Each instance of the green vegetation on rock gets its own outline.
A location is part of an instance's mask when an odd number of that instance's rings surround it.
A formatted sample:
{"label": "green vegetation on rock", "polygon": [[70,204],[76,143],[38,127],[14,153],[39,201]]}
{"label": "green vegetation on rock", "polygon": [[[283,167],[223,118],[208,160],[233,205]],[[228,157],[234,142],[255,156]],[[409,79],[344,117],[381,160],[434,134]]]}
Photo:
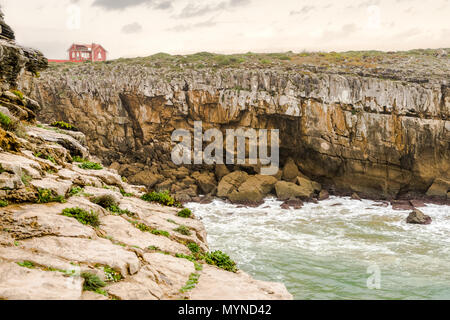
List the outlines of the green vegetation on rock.
{"label": "green vegetation on rock", "polygon": [[132,224],[137,228],[143,232],[149,232],[155,235],[159,235],[167,237],[170,237],[170,235],[167,231],[155,229],[150,227],[147,225],[143,223],[140,223],[136,221],[131,221]]}
{"label": "green vegetation on rock", "polygon": [[159,203],[166,206],[171,206],[178,205],[175,200],[169,193],[168,191],[157,192],[153,192],[145,194],[140,198],[143,200],[149,202],[154,202]]}
{"label": "green vegetation on rock", "polygon": [[173,230],[183,235],[190,236],[191,234],[191,233],[188,227],[187,227],[183,225],[182,225],[177,228]]}
{"label": "green vegetation on rock", "polygon": [[6,200],[0,200],[0,207],[5,207],[9,205],[8,201]]}
{"label": "green vegetation on rock", "polygon": [[10,117],[6,115],[1,112],[0,113],[0,125],[3,129],[7,130],[11,130],[11,127],[12,121]]}
{"label": "green vegetation on rock", "polygon": [[83,192],[84,190],[84,188],[79,186],[74,186],[76,187],[72,187],[69,192],[69,196],[76,196]]}
{"label": "green vegetation on rock", "polygon": [[181,293],[184,293],[195,288],[198,281],[200,277],[200,274],[196,273],[191,273],[188,280],[185,285],[180,290]]}
{"label": "green vegetation on rock", "polygon": [[186,245],[190,251],[194,254],[197,254],[201,252],[199,251],[201,251],[199,246],[195,242],[191,242]]}
{"label": "green vegetation on rock", "polygon": [[54,121],[50,126],[65,130],[74,131],[78,131],[78,129],[74,126],[68,123],[61,121]]}
{"label": "green vegetation on rock", "polygon": [[21,91],[17,90],[11,90],[11,92],[15,95],[21,100],[23,101],[24,99],[24,95]]}
{"label": "green vegetation on rock", "polygon": [[17,263],[19,266],[31,269],[35,268],[35,266],[33,262],[29,261],[24,261],[22,262],[17,262]]}
{"label": "green vegetation on rock", "polygon": [[92,202],[106,209],[112,206],[116,206],[118,205],[115,199],[112,195],[106,194],[107,195],[102,195],[91,199],[91,203]]}
{"label": "green vegetation on rock", "polygon": [[122,275],[117,271],[108,266],[104,266],[103,269],[105,273],[106,281],[109,282],[117,282],[121,280],[122,279]]}
{"label": "green vegetation on rock", "polygon": [[236,263],[226,254],[221,251],[215,251],[213,252],[207,252],[204,256],[204,258],[205,262],[211,265],[214,265],[218,267],[231,272],[235,272],[238,270],[236,266]]}
{"label": "green vegetation on rock", "polygon": [[84,277],[83,290],[86,291],[92,291],[103,295],[107,295],[105,291],[102,288],[106,286],[106,283],[101,280],[97,275],[88,272],[84,272],[80,274],[83,279]]}
{"label": "green vegetation on rock", "polygon": [[99,226],[100,224],[98,214],[92,211],[89,212],[83,209],[76,207],[74,208],[67,208],[62,211],[62,215],[74,218],[84,225],[89,225],[95,228]]}
{"label": "green vegetation on rock", "polygon": [[104,167],[100,164],[94,162],[86,161],[78,165],[79,168],[87,170],[102,170],[103,168]]}
{"label": "green vegetation on rock", "polygon": [[77,162],[82,163],[87,161],[87,160],[79,156],[73,156],[72,158],[73,162]]}
{"label": "green vegetation on rock", "polygon": [[185,218],[190,218],[192,215],[192,211],[190,209],[184,208],[186,209],[183,209],[177,213],[177,216]]}
{"label": "green vegetation on rock", "polygon": [[55,196],[53,195],[53,191],[48,189],[38,189],[38,196],[36,202],[41,204],[46,203],[54,202],[65,203],[66,201],[65,197],[60,195]]}

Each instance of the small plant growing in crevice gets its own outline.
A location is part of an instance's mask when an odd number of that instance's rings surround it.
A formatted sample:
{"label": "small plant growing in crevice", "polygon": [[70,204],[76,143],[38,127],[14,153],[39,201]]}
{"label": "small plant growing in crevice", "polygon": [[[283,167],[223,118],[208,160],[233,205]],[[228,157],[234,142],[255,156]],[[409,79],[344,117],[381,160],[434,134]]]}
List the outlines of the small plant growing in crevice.
{"label": "small plant growing in crevice", "polygon": [[15,95],[21,100],[23,101],[24,99],[24,95],[21,91],[17,90],[11,90],[11,92]]}
{"label": "small plant growing in crevice", "polygon": [[9,205],[9,202],[6,200],[0,200],[0,207],[5,207]]}
{"label": "small plant growing in crevice", "polygon": [[202,251],[201,250],[198,244],[194,242],[191,242],[186,245],[190,251],[194,254],[198,254]]}
{"label": "small plant growing in crevice", "polygon": [[190,218],[192,215],[192,211],[189,209],[186,208],[181,210],[177,213],[177,216],[184,218]]}
{"label": "small plant growing in crevice", "polygon": [[17,263],[19,266],[31,269],[35,268],[35,266],[33,262],[29,261],[24,261],[22,262],[17,262]]}
{"label": "small plant growing in crevice", "polygon": [[76,196],[83,192],[84,190],[84,188],[79,186],[74,186],[76,187],[72,187],[69,192],[69,196]]}
{"label": "small plant growing in crevice", "polygon": [[177,228],[173,230],[183,235],[190,236],[191,234],[191,233],[188,227],[187,227],[183,225],[182,225]]}
{"label": "small plant growing in crevice", "polygon": [[49,125],[50,126],[65,130],[74,131],[79,131],[76,127],[70,124],[63,121],[56,121]]}
{"label": "small plant growing in crevice", "polygon": [[53,191],[48,189],[38,189],[38,197],[36,202],[41,204],[53,202],[65,203],[66,201],[65,197],[60,195],[54,196],[53,195]]}
{"label": "small plant growing in crevice", "polygon": [[8,116],[0,112],[0,125],[4,130],[9,131],[13,131],[17,127],[17,123],[14,121]]}
{"label": "small plant growing in crevice", "polygon": [[195,262],[197,260],[196,257],[195,257],[191,255],[186,255],[182,253],[177,253],[176,252],[175,257],[180,258],[186,259],[192,262]]}
{"label": "small plant growing in crevice", "polygon": [[87,170],[102,170],[103,168],[104,167],[100,164],[94,162],[86,161],[78,165],[79,168]]}
{"label": "small plant growing in crevice", "polygon": [[121,280],[122,280],[122,276],[120,272],[116,271],[110,267],[108,266],[103,267],[107,283],[108,282],[117,282]]}
{"label": "small plant growing in crevice", "polygon": [[74,162],[82,163],[88,161],[83,158],[79,156],[73,156],[72,159],[73,163]]}
{"label": "small plant growing in crevice", "polygon": [[195,288],[198,281],[200,277],[200,274],[195,273],[191,273],[188,280],[185,285],[180,290],[181,293],[184,293]]}
{"label": "small plant growing in crevice", "polygon": [[116,206],[118,205],[115,199],[112,195],[106,194],[107,195],[102,195],[91,199],[91,203],[92,202],[106,209],[112,206]]}
{"label": "small plant growing in crevice", "polygon": [[99,226],[100,224],[99,217],[98,219],[98,214],[91,211],[89,212],[83,209],[76,207],[74,208],[67,208],[62,211],[62,215],[69,217],[75,218],[76,220],[85,225],[89,225],[95,228]]}
{"label": "small plant growing in crevice", "polygon": [[124,214],[130,217],[136,217],[136,214],[132,212],[131,212],[127,209],[122,209],[118,206],[116,205],[112,205],[108,207],[107,210],[113,213],[120,215]]}
{"label": "small plant growing in crevice", "polygon": [[21,178],[22,183],[26,186],[28,186],[30,181],[32,180],[32,177],[28,175],[27,175],[24,173],[22,173]]}
{"label": "small plant growing in crevice", "polygon": [[102,288],[106,286],[106,283],[101,280],[97,275],[88,272],[84,272],[80,274],[83,279],[84,277],[83,290],[86,291],[92,291],[103,295],[107,295],[107,294]]}
{"label": "small plant growing in crevice", "polygon": [[164,236],[170,238],[170,234],[167,231],[155,229],[150,227],[143,223],[139,223],[136,221],[131,222],[134,224],[136,228],[137,228],[143,232],[149,232],[155,235],[159,235]]}
{"label": "small plant growing in crevice", "polygon": [[133,193],[129,193],[125,192],[126,191],[122,188],[120,188],[120,194],[121,192],[122,196],[127,197],[133,197],[134,195]]}

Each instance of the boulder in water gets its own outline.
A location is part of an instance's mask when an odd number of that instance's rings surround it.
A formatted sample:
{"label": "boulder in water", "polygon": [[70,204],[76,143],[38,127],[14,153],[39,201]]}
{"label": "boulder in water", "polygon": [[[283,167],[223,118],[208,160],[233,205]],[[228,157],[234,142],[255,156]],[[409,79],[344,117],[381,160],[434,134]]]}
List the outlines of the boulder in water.
{"label": "boulder in water", "polygon": [[326,190],[324,189],[320,191],[318,198],[319,201],[325,200],[329,198],[329,192]]}
{"label": "boulder in water", "polygon": [[431,217],[428,216],[424,214],[424,213],[417,209],[414,209],[409,215],[407,218],[407,223],[410,224],[415,224],[426,225],[431,224],[432,220]]}
{"label": "boulder in water", "polygon": [[361,199],[357,193],[353,193],[351,197],[352,200],[357,200],[361,201]]}

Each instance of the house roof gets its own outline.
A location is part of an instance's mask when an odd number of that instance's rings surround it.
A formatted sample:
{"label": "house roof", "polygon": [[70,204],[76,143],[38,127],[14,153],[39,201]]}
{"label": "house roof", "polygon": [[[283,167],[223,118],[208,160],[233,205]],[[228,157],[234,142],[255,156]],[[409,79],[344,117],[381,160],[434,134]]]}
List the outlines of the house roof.
{"label": "house roof", "polygon": [[75,43],[71,45],[71,47],[66,51],[70,51],[73,47],[74,49],[75,50],[80,51],[91,52],[92,50],[100,47],[101,48],[106,52],[109,52],[105,49],[99,44],[91,43],[93,44],[75,44]]}

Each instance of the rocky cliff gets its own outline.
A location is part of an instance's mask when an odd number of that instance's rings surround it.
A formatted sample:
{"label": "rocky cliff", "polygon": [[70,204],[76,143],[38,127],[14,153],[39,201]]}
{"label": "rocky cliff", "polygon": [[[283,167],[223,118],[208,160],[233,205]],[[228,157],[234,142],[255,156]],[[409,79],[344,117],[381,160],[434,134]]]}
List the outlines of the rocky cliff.
{"label": "rocky cliff", "polygon": [[[168,194],[146,194],[146,188],[128,184],[114,169],[104,169],[99,160],[90,155],[85,135],[74,128],[61,123],[50,126],[37,123],[35,117],[41,106],[17,88],[17,83],[33,83],[48,62],[40,52],[18,46],[11,37],[0,40],[0,299],[238,299],[292,299],[284,285],[259,281],[238,270],[234,262],[225,254],[219,251],[209,252],[204,225],[189,211],[182,211]],[[5,23],[0,15],[3,36]]]}
{"label": "rocky cliff", "polygon": [[[92,64],[55,64],[36,81],[23,81],[21,87],[44,105],[40,117],[44,121],[64,120],[75,124],[87,135],[88,145],[93,152],[133,181],[152,187],[169,189],[173,192],[185,191],[179,197],[189,199],[199,193],[217,192],[208,187],[203,190],[201,179],[217,185],[221,177],[220,171],[243,170],[250,174],[258,174],[259,166],[188,166],[185,174],[178,174],[170,158],[171,144],[170,135],[174,129],[183,128],[192,129],[194,120],[202,120],[204,129],[215,127],[223,131],[230,128],[280,129],[282,166],[293,159],[301,175],[320,183],[331,192],[355,192],[375,198],[389,198],[425,194],[446,198],[449,187],[450,125],[449,119],[450,99],[450,60],[445,50],[420,50],[394,53],[368,52],[257,55],[253,54],[225,56],[202,53],[191,56],[172,56],[161,54],[146,58],[128,59]],[[191,183],[180,183],[188,175],[196,186]]]}

